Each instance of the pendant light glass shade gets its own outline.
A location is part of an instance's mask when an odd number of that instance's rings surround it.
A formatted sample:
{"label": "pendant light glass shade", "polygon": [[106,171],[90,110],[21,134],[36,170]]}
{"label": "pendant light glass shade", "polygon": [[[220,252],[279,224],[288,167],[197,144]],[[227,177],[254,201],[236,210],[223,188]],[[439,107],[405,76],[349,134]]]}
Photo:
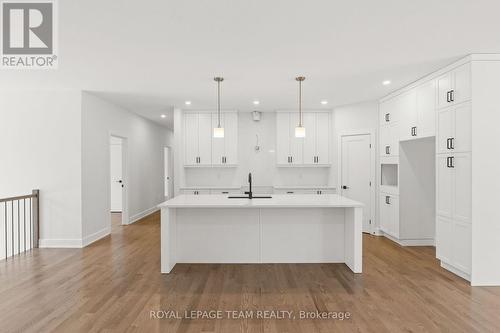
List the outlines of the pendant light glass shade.
{"label": "pendant light glass shade", "polygon": [[216,138],[224,138],[224,129],[221,125],[221,120],[220,99],[220,84],[224,79],[221,77],[215,77],[214,79],[217,83],[217,111],[218,121],[217,125],[218,126],[213,129],[213,137]]}
{"label": "pendant light glass shade", "polygon": [[297,77],[296,76],[296,81],[300,82],[299,83],[299,123],[297,127],[295,129],[295,137],[298,138],[305,138],[306,134],[305,127],[303,126],[302,109],[302,83],[305,79],[305,77],[301,76]]}
{"label": "pendant light glass shade", "polygon": [[224,128],[220,127],[215,127],[213,130],[213,137],[216,138],[224,138]]}
{"label": "pendant light glass shade", "polygon": [[304,138],[306,135],[305,127],[301,126],[297,126],[296,128],[295,126],[295,137],[300,138]]}

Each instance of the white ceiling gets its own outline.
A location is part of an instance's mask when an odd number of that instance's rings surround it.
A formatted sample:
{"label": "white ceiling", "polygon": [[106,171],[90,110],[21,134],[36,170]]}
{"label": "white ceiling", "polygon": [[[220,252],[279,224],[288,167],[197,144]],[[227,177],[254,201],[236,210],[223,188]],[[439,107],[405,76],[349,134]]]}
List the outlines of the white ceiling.
{"label": "white ceiling", "polygon": [[[217,75],[225,76],[222,93],[223,109],[254,110],[253,99],[260,100],[259,111],[296,107],[297,87],[294,77],[300,74],[308,77],[304,83],[304,101],[306,109],[321,107],[320,100],[327,99],[329,107],[376,99],[469,53],[500,53],[500,19],[500,0],[369,0],[345,1],[333,0],[315,1],[293,0],[180,0],[176,1],[154,0],[131,1],[67,0],[59,2],[59,69],[55,71],[3,71],[0,80],[2,87],[37,88],[51,86],[70,87],[92,91],[122,106],[168,125],[169,120],[159,118],[160,113],[169,112],[174,106],[184,107],[184,100],[192,100],[192,108],[211,108],[215,106],[216,86],[212,78]],[[390,79],[393,85],[383,86],[381,81]]]}

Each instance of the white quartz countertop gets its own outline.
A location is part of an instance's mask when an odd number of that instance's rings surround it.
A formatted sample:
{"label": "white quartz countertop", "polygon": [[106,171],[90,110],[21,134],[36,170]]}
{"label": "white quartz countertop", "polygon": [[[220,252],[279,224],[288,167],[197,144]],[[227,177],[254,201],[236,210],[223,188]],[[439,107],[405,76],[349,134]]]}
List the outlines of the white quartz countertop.
{"label": "white quartz countertop", "polygon": [[350,199],[336,194],[323,195],[309,194],[286,195],[272,194],[270,199],[229,199],[227,195],[179,195],[159,205],[160,208],[333,208],[337,207],[340,208],[363,207],[362,203]]}

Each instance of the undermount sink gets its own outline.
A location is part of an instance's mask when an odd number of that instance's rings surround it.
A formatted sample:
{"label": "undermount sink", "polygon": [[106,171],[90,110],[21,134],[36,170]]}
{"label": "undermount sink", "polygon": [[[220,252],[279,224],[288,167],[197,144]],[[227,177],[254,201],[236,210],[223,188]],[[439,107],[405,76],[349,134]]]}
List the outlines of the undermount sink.
{"label": "undermount sink", "polygon": [[[229,199],[250,199],[250,197],[248,196],[228,196]],[[268,199],[273,198],[270,196],[252,196],[252,199]]]}

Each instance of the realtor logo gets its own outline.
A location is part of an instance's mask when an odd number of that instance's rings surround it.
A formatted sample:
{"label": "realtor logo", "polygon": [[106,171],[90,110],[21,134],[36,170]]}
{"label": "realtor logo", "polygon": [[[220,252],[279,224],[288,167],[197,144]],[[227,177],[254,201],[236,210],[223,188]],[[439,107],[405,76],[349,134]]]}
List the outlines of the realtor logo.
{"label": "realtor logo", "polygon": [[3,68],[55,68],[57,64],[55,30],[55,4],[53,0],[24,2],[18,1],[9,1],[5,0],[1,1],[2,19],[2,60],[1,64]]}

